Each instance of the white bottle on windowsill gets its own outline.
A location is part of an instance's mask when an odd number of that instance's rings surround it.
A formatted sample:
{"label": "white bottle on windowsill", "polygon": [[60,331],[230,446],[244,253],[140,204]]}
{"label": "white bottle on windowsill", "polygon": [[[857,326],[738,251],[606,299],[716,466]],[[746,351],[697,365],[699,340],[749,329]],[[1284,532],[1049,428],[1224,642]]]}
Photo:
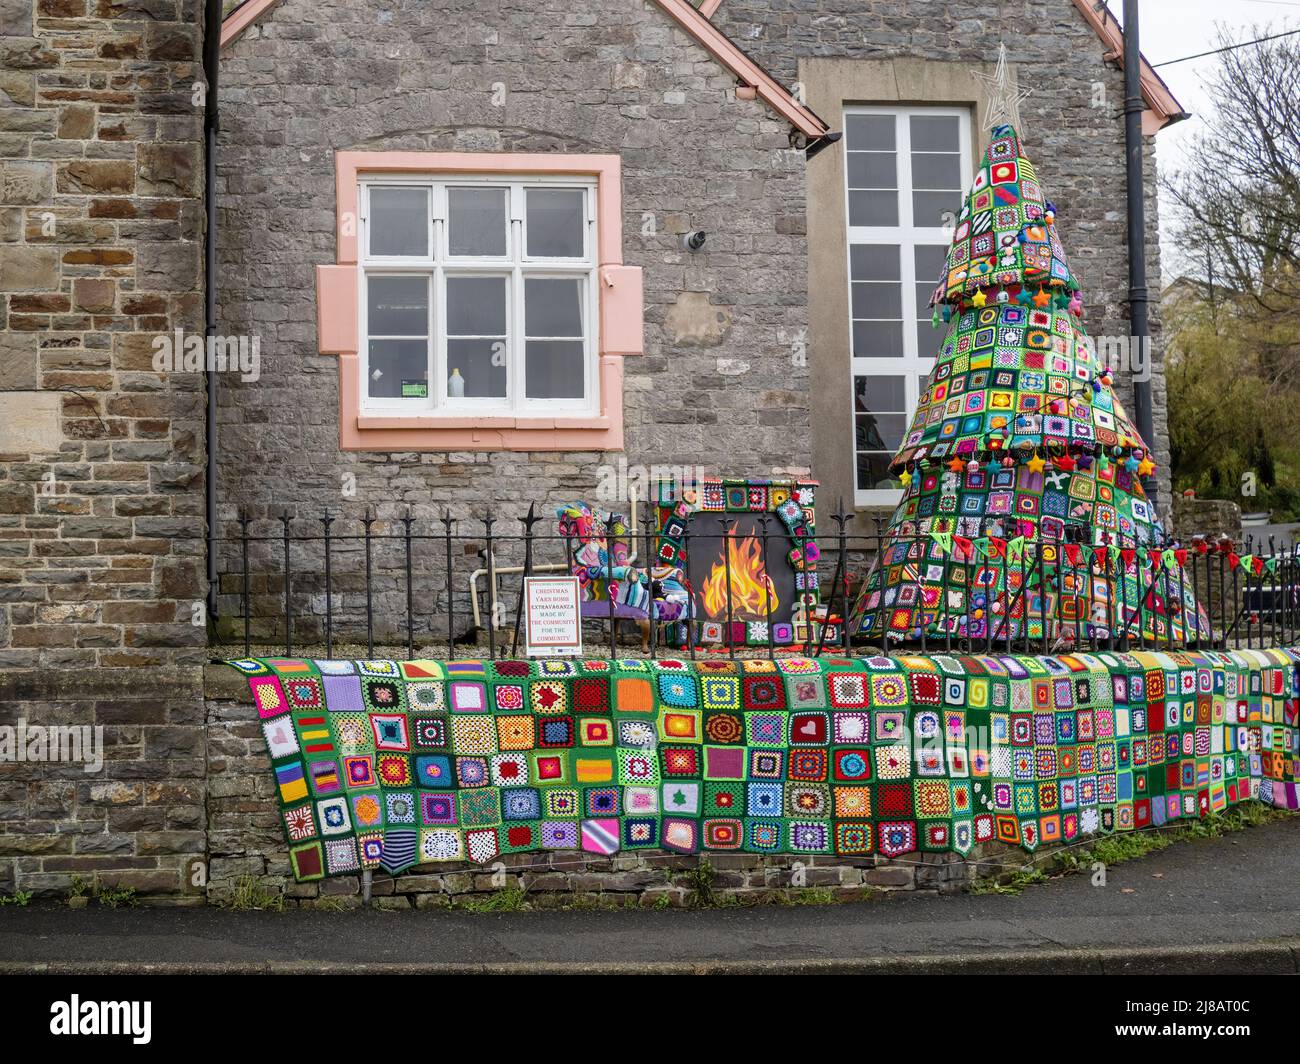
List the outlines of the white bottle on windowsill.
{"label": "white bottle on windowsill", "polygon": [[449,398],[460,398],[464,397],[465,391],[465,382],[457,366],[453,371],[447,382],[447,393]]}

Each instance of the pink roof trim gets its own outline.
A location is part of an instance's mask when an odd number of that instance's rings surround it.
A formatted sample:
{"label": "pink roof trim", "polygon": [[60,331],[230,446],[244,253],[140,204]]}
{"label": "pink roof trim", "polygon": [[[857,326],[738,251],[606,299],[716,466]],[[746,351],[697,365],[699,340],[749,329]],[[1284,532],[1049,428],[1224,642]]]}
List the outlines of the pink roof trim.
{"label": "pink roof trim", "polygon": [[[1143,56],[1141,62],[1140,80],[1143,99],[1150,110],[1143,115],[1143,132],[1150,135],[1169,124],[1189,117],[1164,81]],[[1123,31],[1105,3],[1097,0],[1073,0],[1074,4],[1107,47],[1106,59],[1118,62],[1122,69],[1124,44]]]}
{"label": "pink roof trim", "polygon": [[761,100],[811,140],[823,137],[831,128],[808,108],[798,102],[788,90],[774,79],[739,48],[699,10],[684,0],[654,0],[657,4],[721,63],[736,76],[742,87],[752,88]]}
{"label": "pink roof trim", "polygon": [[278,0],[247,0],[236,8],[223,20],[220,44],[224,48],[240,35],[247,28],[278,2]]}

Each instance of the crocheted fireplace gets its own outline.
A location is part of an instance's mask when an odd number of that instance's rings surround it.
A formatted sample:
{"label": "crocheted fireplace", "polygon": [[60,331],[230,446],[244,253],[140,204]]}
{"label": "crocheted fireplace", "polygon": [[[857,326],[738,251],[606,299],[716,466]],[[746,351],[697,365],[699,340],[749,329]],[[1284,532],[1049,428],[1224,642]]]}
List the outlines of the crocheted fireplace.
{"label": "crocheted fireplace", "polygon": [[692,602],[691,620],[674,626],[671,636],[678,646],[786,646],[807,644],[817,638],[818,583],[815,504],[816,482],[761,479],[706,479],[697,485],[661,484],[658,489],[658,556],[660,563],[681,566],[686,574]]}

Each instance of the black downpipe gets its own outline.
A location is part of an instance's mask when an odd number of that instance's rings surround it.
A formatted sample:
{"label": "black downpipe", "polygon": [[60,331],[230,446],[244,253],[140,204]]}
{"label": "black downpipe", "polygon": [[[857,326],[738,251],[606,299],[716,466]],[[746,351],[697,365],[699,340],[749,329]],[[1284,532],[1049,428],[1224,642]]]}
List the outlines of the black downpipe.
{"label": "black downpipe", "polygon": [[[217,332],[216,149],[219,126],[218,101],[218,81],[222,9],[222,0],[205,0],[205,20],[203,46],[203,65],[206,87],[204,120],[205,152],[205,355],[212,353]],[[218,504],[216,460],[218,442],[217,425],[217,374],[209,357],[205,371],[207,405],[205,443],[205,473],[207,540],[207,613],[209,624],[215,621],[217,614],[217,530]]]}
{"label": "black downpipe", "polygon": [[[1141,92],[1141,55],[1140,51],[1138,0],[1123,0],[1125,149],[1126,153],[1127,232],[1129,271],[1130,341],[1136,349],[1131,355],[1141,354],[1147,375],[1138,374],[1134,381],[1134,410],[1138,431],[1148,448],[1154,447],[1154,434],[1151,375],[1154,371],[1150,349],[1150,339],[1145,244],[1146,237],[1144,191],[1142,116],[1145,107]],[[1143,488],[1152,506],[1156,505],[1157,482],[1154,477],[1143,478]],[[1134,366],[1130,358],[1130,372]]]}

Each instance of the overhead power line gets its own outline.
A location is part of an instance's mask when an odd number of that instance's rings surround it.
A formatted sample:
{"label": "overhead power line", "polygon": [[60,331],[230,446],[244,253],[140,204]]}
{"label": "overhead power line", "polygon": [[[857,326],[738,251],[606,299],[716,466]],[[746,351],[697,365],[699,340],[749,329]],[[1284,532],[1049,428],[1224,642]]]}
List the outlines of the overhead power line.
{"label": "overhead power line", "polygon": [[1172,60],[1151,64],[1155,68],[1167,66],[1199,58],[1218,54],[1249,46],[1300,34],[1300,29],[1289,31],[1235,44]]}

